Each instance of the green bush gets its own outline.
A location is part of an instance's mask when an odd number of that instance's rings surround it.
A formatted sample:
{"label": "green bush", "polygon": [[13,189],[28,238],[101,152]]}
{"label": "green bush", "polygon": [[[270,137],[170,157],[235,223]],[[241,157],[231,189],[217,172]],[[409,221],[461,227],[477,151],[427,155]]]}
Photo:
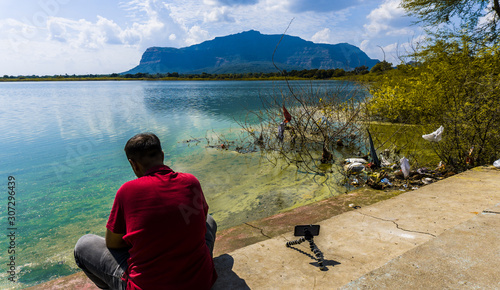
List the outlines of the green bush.
{"label": "green bush", "polygon": [[498,46],[484,46],[477,50],[465,39],[460,42],[437,41],[416,55],[419,61],[417,65],[399,65],[396,70],[389,71],[371,85],[372,99],[367,106],[372,118],[384,121],[423,125],[430,133],[442,125],[446,128],[443,140],[435,144],[436,153],[448,164],[458,169],[465,169],[474,165],[488,164],[500,156],[500,58]]}

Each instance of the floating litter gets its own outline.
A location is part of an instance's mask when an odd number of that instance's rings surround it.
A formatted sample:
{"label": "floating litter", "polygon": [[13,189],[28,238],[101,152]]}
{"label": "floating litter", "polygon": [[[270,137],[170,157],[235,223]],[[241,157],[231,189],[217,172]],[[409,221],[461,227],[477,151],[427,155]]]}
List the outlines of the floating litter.
{"label": "floating litter", "polygon": [[426,140],[434,142],[438,142],[442,139],[442,135],[444,130],[444,127],[442,126],[440,126],[437,130],[431,133],[426,135],[422,135],[422,139],[423,138]]}

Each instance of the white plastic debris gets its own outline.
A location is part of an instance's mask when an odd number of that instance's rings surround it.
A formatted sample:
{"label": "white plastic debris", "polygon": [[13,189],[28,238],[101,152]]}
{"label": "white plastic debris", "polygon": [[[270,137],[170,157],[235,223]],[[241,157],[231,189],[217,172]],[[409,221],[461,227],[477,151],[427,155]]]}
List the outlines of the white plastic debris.
{"label": "white plastic debris", "polygon": [[402,157],[404,158],[401,158],[400,163],[401,169],[403,173],[405,178],[408,178],[410,173],[410,166],[409,161],[406,157]]}
{"label": "white plastic debris", "polygon": [[356,163],[351,163],[346,165],[345,168],[346,171],[351,172],[360,172],[364,170],[365,168],[363,164],[359,162],[354,162]]}
{"label": "white plastic debris", "polygon": [[364,164],[368,162],[365,159],[361,158],[347,158],[349,159],[345,159],[345,163],[360,163]]}
{"label": "white plastic debris", "polygon": [[423,138],[426,140],[434,142],[438,142],[442,139],[442,135],[444,131],[444,127],[442,126],[440,126],[437,130],[431,133],[426,135],[422,135],[422,139]]}
{"label": "white plastic debris", "polygon": [[496,160],[493,164],[496,168],[500,168],[500,159],[498,160]]}
{"label": "white plastic debris", "polygon": [[431,178],[424,178],[423,177],[422,182],[427,185],[432,183],[435,181]]}
{"label": "white plastic debris", "polygon": [[381,166],[385,167],[389,167],[391,165],[391,161],[390,163],[383,155],[380,155]]}

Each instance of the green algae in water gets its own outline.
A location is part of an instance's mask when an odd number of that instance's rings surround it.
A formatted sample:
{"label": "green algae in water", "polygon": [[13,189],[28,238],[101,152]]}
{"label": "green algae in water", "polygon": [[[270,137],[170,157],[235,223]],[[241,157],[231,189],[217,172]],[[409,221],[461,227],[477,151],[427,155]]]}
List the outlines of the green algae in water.
{"label": "green algae in water", "polygon": [[[190,172],[195,174],[201,183],[210,207],[210,212],[218,222],[220,230],[246,222],[254,220],[317,201],[345,192],[345,188],[336,184],[332,176],[328,182],[323,176],[310,175],[298,172],[296,167],[284,164],[273,165],[266,160],[260,157],[260,153],[240,154],[235,152],[211,149],[189,157],[201,161],[190,165]],[[210,151],[218,151],[215,155]],[[341,178],[340,174],[337,178]]]}
{"label": "green algae in water", "polygon": [[[300,173],[294,167],[281,164],[276,167],[261,159],[259,153],[244,154],[207,148],[201,143],[197,146],[180,142],[193,138],[212,137],[213,133],[231,135],[225,129],[238,127],[233,120],[242,117],[247,108],[254,109],[261,104],[259,97],[279,87],[275,82],[93,82],[66,82],[62,83],[43,83],[1,84],[0,101],[6,106],[0,107],[0,115],[10,116],[0,122],[0,132],[4,138],[0,144],[1,178],[14,174],[18,182],[16,194],[17,216],[16,257],[19,282],[13,285],[7,281],[4,262],[0,276],[0,289],[23,288],[78,271],[73,258],[73,249],[76,242],[82,235],[89,233],[104,235],[106,223],[116,191],[125,182],[135,177],[123,153],[123,147],[127,139],[140,131],[153,131],[161,138],[166,155],[166,163],[176,171],[193,173],[200,180],[209,204],[210,208],[221,229],[264,217],[336,194],[321,184],[321,177]],[[7,216],[1,215],[0,224],[6,225]],[[24,108],[15,115],[9,113],[16,108]],[[4,234],[0,240],[5,245],[9,242]],[[336,84],[333,82],[321,82],[321,84]],[[311,82],[303,82],[308,87]]]}

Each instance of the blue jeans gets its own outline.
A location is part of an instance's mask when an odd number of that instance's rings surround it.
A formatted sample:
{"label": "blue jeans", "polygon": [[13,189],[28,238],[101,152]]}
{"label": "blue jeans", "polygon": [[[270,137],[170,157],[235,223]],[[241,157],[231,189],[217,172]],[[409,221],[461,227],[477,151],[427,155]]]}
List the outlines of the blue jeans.
{"label": "blue jeans", "polygon": [[[88,234],[81,237],[76,244],[74,252],[76,263],[96,286],[102,289],[126,289],[126,282],[120,279],[128,267],[127,260],[129,257],[128,249],[110,249],[106,247],[104,238],[93,234]],[[206,225],[207,229],[205,237],[206,243],[209,248],[212,257],[217,228],[216,222],[211,215],[207,215]]]}

